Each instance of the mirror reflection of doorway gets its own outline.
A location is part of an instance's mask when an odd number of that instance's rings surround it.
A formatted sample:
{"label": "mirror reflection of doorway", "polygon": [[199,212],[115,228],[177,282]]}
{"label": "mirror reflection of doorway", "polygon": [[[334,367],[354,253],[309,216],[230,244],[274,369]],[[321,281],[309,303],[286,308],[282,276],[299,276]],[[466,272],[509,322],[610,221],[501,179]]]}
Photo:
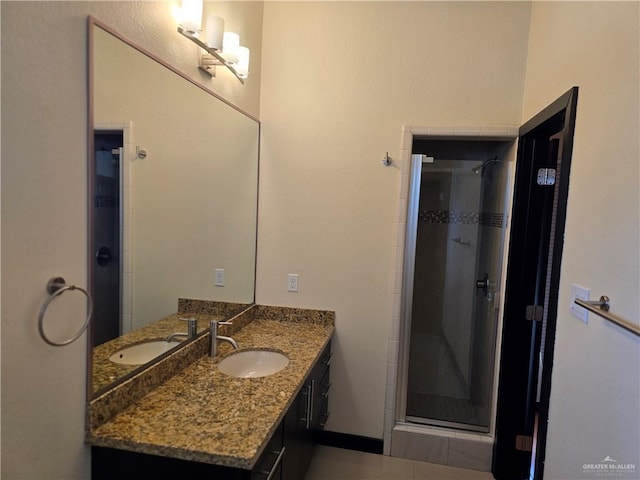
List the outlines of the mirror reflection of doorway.
{"label": "mirror reflection of doorway", "polygon": [[94,300],[93,327],[93,347],[120,336],[121,314],[121,281],[121,167],[120,162],[123,143],[123,132],[110,132],[96,131],[94,139],[94,155],[95,165],[93,210],[92,241],[91,249],[93,266],[91,270],[93,277],[92,282],[93,288],[91,293]]}

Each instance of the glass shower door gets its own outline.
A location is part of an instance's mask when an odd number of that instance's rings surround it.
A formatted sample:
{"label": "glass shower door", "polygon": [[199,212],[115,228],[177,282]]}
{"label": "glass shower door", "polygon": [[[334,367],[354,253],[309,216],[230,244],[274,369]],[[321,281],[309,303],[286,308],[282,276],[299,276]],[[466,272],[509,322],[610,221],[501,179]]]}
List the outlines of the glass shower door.
{"label": "glass shower door", "polygon": [[465,160],[432,160],[425,164],[419,154],[414,165],[409,215],[415,226],[415,236],[407,243],[407,267],[413,271],[410,301],[405,301],[405,315],[410,314],[406,402],[406,421],[447,426],[478,431],[488,431],[491,411],[498,301],[496,287],[499,283],[505,222],[504,213],[506,182],[506,165],[501,161],[477,162]]}

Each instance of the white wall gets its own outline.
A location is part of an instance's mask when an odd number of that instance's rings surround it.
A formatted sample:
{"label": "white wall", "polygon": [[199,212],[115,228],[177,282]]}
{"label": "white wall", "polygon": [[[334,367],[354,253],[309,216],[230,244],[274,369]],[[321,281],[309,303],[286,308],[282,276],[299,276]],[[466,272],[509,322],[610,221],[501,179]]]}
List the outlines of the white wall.
{"label": "white wall", "polygon": [[604,294],[611,296],[613,312],[637,323],[640,318],[639,292],[640,288],[639,227],[640,200],[639,157],[639,2],[533,2],[524,103],[523,120],[528,119],[575,84],[580,88],[571,172],[560,290],[557,332],[553,370],[545,479],[594,478],[593,474],[583,472],[583,464],[599,462],[608,455],[622,463],[635,463],[637,470],[626,478],[640,478],[640,373],[640,339],[591,314],[586,325],[568,313],[571,283],[590,287],[592,299]]}
{"label": "white wall", "polygon": [[[261,104],[262,136],[259,222],[257,299],[258,303],[335,309],[337,313],[329,430],[372,437],[382,438],[387,369],[394,370],[395,352],[387,352],[387,337],[392,315],[396,322],[399,314],[399,276],[392,268],[399,207],[400,152],[402,124],[458,125],[515,124],[520,123],[530,5],[525,3],[391,2],[266,2],[264,7],[263,68]],[[300,292],[288,293],[286,287],[287,272],[300,274]],[[387,151],[396,163],[385,168],[380,161]]]}
{"label": "white wall", "polygon": [[[13,2],[1,1],[2,31],[2,336],[1,340],[2,408],[2,479],[89,479],[89,450],[84,444],[85,378],[85,337],[68,347],[56,348],[46,345],[37,334],[37,314],[46,297],[45,284],[51,275],[63,275],[68,282],[86,285],[86,250],[87,240],[86,209],[86,15],[92,14],[198,79],[197,65],[188,56],[197,57],[197,48],[185,45],[175,30],[168,2]],[[253,57],[251,78],[243,88],[237,80],[222,75],[206,84],[255,115],[259,115],[261,29],[262,3],[229,2],[220,4],[224,16],[247,38]],[[69,333],[78,326],[84,312],[80,294],[68,293],[50,309],[46,319],[52,335]]]}

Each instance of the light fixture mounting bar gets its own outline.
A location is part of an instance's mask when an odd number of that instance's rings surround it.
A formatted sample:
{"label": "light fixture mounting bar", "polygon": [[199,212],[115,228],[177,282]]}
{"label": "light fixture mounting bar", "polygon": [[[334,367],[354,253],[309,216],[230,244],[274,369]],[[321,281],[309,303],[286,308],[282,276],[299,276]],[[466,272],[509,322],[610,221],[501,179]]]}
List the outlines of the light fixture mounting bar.
{"label": "light fixture mounting bar", "polygon": [[[223,65],[231,71],[235,77],[239,80],[241,84],[245,84],[244,80],[235,69],[233,66],[226,62],[222,56],[216,50],[211,48],[205,43],[201,41],[198,37],[194,35],[190,32],[185,30],[179,25],[177,29],[180,34],[184,36],[196,44],[201,48],[207,51],[207,53],[211,55],[218,61],[220,65]],[[200,67],[200,69],[211,75],[211,72],[207,71],[207,69]]]}

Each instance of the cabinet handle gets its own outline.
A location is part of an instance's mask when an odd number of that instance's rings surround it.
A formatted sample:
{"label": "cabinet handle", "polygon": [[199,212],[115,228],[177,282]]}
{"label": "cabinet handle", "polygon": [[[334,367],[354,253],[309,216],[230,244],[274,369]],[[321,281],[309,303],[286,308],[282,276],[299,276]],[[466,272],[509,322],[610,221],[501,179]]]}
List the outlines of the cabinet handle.
{"label": "cabinet handle", "polygon": [[311,425],[313,417],[313,405],[315,385],[315,380],[312,380],[309,386],[310,389],[309,394],[309,403],[308,414],[307,429],[309,429]]}
{"label": "cabinet handle", "polygon": [[285,447],[283,446],[281,450],[278,452],[279,451],[274,451],[273,453],[278,455],[270,471],[261,471],[260,473],[267,476],[266,480],[271,480],[275,471],[281,462],[283,455],[285,451]]}
{"label": "cabinet handle", "polygon": [[329,383],[325,385],[325,390],[321,394],[324,398],[328,398],[329,394],[329,391],[332,385],[332,384],[330,381]]}
{"label": "cabinet handle", "polygon": [[305,417],[306,423],[306,429],[310,428],[312,413],[313,398],[312,391],[313,387],[313,383],[311,383],[307,385],[307,400],[306,419]]}
{"label": "cabinet handle", "polygon": [[323,365],[328,366],[330,366],[331,360],[333,355],[331,351],[326,359],[322,361]]}
{"label": "cabinet handle", "polygon": [[327,421],[330,415],[330,412],[327,411],[327,412],[323,414],[324,418],[324,421],[319,423],[319,424],[321,427],[325,427]]}

